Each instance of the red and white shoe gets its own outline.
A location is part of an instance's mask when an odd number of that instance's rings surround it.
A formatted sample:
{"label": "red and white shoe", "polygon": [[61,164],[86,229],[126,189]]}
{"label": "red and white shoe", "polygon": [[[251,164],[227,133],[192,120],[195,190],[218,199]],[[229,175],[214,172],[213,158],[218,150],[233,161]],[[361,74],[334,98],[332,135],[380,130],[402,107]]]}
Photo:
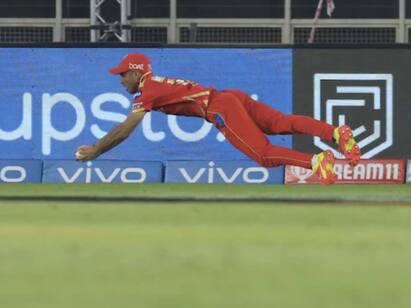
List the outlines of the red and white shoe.
{"label": "red and white shoe", "polygon": [[336,177],[334,169],[335,159],[334,154],[329,150],[325,151],[318,154],[314,155],[312,162],[312,170],[318,177],[322,185],[327,185],[332,184],[336,181]]}
{"label": "red and white shoe", "polygon": [[334,130],[334,134],[333,136],[335,140],[339,147],[339,151],[344,155],[351,166],[353,167],[357,165],[360,159],[361,154],[360,149],[357,143],[353,137],[352,129],[347,125],[343,125],[338,127]]}

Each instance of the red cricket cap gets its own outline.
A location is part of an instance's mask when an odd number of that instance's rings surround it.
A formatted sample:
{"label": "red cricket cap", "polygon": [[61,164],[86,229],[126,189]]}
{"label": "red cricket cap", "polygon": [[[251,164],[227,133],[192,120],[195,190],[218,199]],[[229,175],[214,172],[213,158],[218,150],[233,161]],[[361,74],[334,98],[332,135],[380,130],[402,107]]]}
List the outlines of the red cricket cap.
{"label": "red cricket cap", "polygon": [[149,72],[152,70],[149,58],[143,54],[139,53],[130,53],[125,56],[117,67],[109,68],[109,72],[113,74],[120,74],[129,71],[133,70],[140,71],[144,73]]}

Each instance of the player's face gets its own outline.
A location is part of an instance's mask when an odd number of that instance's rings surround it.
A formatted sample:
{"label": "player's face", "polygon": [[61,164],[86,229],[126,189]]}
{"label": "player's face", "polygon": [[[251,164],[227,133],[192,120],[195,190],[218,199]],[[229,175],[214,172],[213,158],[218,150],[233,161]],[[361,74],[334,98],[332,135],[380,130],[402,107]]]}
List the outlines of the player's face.
{"label": "player's face", "polygon": [[142,74],[136,71],[128,71],[120,74],[121,78],[120,82],[126,89],[129,93],[133,94],[137,92],[138,90],[139,80]]}

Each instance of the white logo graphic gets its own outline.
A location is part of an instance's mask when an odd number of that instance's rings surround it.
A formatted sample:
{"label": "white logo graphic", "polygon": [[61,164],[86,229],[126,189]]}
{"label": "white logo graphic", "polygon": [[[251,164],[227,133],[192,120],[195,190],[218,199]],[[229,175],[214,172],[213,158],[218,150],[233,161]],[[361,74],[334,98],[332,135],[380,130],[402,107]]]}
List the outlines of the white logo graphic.
{"label": "white logo graphic", "polygon": [[218,177],[220,179],[225,183],[233,183],[240,178],[244,183],[266,183],[269,177],[269,172],[266,168],[262,167],[245,167],[247,168],[240,167],[236,168],[231,174],[229,172],[225,173],[224,168],[219,167],[215,167],[215,163],[211,160],[208,164],[209,168],[205,168],[205,167],[194,170],[192,174],[189,174],[189,171],[184,168],[178,168],[179,172],[187,183],[197,183],[202,179],[207,178],[206,183],[215,183]]}
{"label": "white logo graphic", "polygon": [[339,180],[369,180],[373,181],[378,180],[399,180],[401,173],[401,168],[400,164],[396,163],[377,163],[359,164],[354,168],[347,164],[335,164],[335,172]]}
{"label": "white logo graphic", "polygon": [[[393,78],[392,74],[314,74],[314,117],[319,120],[325,121],[336,126],[342,125],[346,123],[346,117],[342,109],[351,107],[367,109],[369,116],[365,118],[363,123],[370,123],[369,128],[364,125],[357,127],[352,127],[354,136],[356,137],[359,146],[362,150],[362,158],[370,158],[381,152],[389,147],[393,144]],[[319,137],[314,137],[314,144],[318,147],[324,150],[328,149],[332,150],[337,157],[342,158],[341,154],[322,141]],[[334,92],[338,98],[325,98],[331,94],[323,94],[325,82],[333,82],[331,85]],[[363,99],[366,97],[372,97],[372,99]],[[352,98],[356,95],[361,98]]]}
{"label": "white logo graphic", "polygon": [[111,170],[106,171],[106,175],[102,169],[97,167],[93,167],[91,162],[86,163],[86,168],[81,167],[71,172],[70,176],[63,167],[57,167],[57,171],[65,183],[83,182],[87,183],[91,183],[93,175],[95,175],[99,179],[94,181],[96,182],[100,181],[103,183],[110,183],[114,181],[117,176],[122,183],[142,183],[146,180],[147,176],[146,171],[142,168],[131,167],[123,168],[118,167]]}
{"label": "white logo graphic", "polygon": [[133,70],[144,70],[144,64],[140,64],[132,63],[130,61],[129,65],[129,69],[131,70],[135,69]]}
{"label": "white logo graphic", "polygon": [[0,182],[11,183],[17,183],[22,182],[26,179],[27,175],[27,173],[23,166],[17,166],[13,165],[15,166],[7,166],[3,167],[0,171]]}
{"label": "white logo graphic", "polygon": [[297,166],[290,166],[290,170],[293,175],[298,179],[298,182],[296,183],[306,183],[306,179],[310,177],[313,173],[312,170]]}

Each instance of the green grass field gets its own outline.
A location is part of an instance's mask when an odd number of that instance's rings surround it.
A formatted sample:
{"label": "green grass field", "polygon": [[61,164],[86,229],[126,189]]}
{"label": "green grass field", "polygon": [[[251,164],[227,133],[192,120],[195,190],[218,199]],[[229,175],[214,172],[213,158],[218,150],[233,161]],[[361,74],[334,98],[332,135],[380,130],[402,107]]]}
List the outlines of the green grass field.
{"label": "green grass field", "polygon": [[0,201],[0,308],[36,308],[169,307],[188,308],[217,307],[346,308],[411,307],[410,279],[411,275],[411,185],[374,186],[370,185],[300,186],[168,185],[164,184],[124,185],[105,184],[99,185],[0,185],[0,196],[100,196],[216,196],[329,198],[344,195],[360,199],[364,196],[385,199],[401,196],[402,202],[390,201],[377,203],[361,201],[317,204],[310,202],[197,202],[190,203],[164,202],[126,202]]}

